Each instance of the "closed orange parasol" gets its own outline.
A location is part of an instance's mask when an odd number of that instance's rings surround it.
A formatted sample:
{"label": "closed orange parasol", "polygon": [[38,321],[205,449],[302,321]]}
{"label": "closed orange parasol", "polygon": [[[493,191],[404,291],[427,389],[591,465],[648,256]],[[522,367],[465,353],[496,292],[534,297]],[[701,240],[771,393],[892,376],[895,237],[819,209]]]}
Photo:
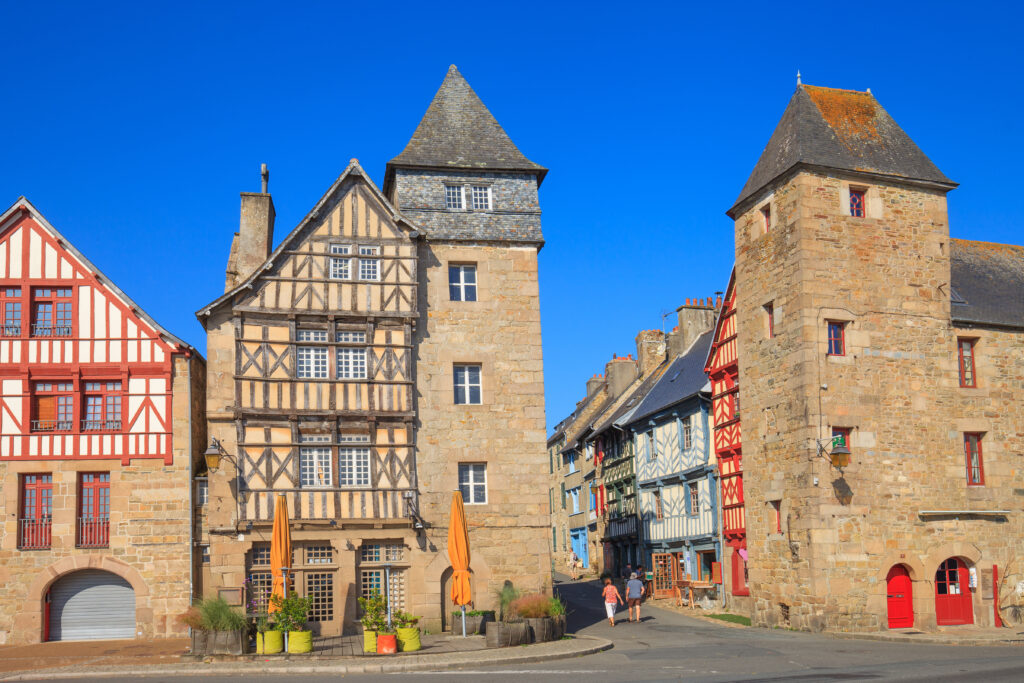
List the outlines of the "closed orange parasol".
{"label": "closed orange parasol", "polygon": [[[272,578],[272,585],[271,596],[276,595],[283,599],[287,597],[285,579],[281,567],[288,568],[290,564],[292,554],[287,504],[287,499],[283,493],[279,493],[276,498],[270,552],[270,559]],[[276,608],[271,600],[268,612],[277,612]]]}
{"label": "closed orange parasol", "polygon": [[450,520],[448,536],[448,553],[453,571],[451,596],[454,605],[462,607],[463,617],[463,633],[465,637],[465,606],[471,602],[472,598],[469,575],[470,553],[467,525],[461,491],[456,490],[453,494],[450,513]]}

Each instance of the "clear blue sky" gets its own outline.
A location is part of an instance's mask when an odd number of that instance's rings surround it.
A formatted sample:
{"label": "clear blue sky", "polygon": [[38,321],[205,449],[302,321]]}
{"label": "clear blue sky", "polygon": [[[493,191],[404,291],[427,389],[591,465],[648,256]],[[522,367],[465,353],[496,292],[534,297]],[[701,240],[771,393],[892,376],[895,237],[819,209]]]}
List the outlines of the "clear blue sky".
{"label": "clear blue sky", "polygon": [[546,245],[540,256],[548,425],[554,425],[583,396],[585,380],[615,354],[632,353],[637,330],[661,327],[661,315],[685,300],[724,289],[733,258],[732,226],[725,214],[753,167],[795,87],[797,68],[808,84],[872,90],[884,106],[959,189],[949,195],[953,236],[1022,244],[1022,58],[1019,5],[972,3],[815,3],[782,4],[686,3],[339,3],[3,3],[0,201],[5,208],[23,193],[71,240],[164,326],[205,351],[204,334],[192,312],[222,293],[225,261],[238,218],[239,191],[259,191],[259,163],[269,163],[279,241],[299,221],[354,156],[381,183],[386,161],[401,152],[451,63],[455,63],[523,152],[551,170],[540,192]]}

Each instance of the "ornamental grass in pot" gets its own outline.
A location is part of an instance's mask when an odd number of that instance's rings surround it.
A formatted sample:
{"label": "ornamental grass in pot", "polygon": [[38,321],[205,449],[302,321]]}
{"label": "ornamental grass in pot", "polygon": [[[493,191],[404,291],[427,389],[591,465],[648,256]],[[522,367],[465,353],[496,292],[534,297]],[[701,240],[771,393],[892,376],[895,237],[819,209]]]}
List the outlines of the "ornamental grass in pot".
{"label": "ornamental grass in pot", "polygon": [[551,607],[551,598],[543,593],[534,593],[521,596],[511,603],[510,608],[513,613],[523,618],[530,630],[533,642],[545,642],[553,640],[554,626],[550,613]]}
{"label": "ornamental grass in pot", "polygon": [[191,654],[202,656],[220,654],[241,655],[248,651],[248,623],[245,615],[228,604],[223,598],[218,597],[199,600],[183,614],[179,617],[180,621],[191,628],[192,636]]}
{"label": "ornamental grass in pot", "polygon": [[307,628],[307,617],[312,605],[312,598],[303,598],[293,591],[283,600],[278,594],[272,594],[270,600],[275,609],[274,616],[274,629],[282,633],[287,633],[287,653],[310,653],[312,649],[312,631]]}

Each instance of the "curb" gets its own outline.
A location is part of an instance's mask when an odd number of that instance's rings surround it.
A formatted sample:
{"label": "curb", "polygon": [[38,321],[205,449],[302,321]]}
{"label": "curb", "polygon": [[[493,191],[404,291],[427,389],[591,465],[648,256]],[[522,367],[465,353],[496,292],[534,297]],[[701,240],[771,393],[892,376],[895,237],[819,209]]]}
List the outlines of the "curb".
{"label": "curb", "polygon": [[922,645],[932,644],[937,645],[978,646],[1001,647],[1019,647],[1024,646],[1024,638],[998,640],[971,638],[961,638],[938,636],[930,634],[924,639],[910,635],[888,634],[825,632],[834,639],[876,641],[880,642],[911,643]]}
{"label": "curb", "polygon": [[570,650],[531,653],[528,649],[544,647],[545,643],[524,647],[521,652],[508,652],[519,648],[499,648],[463,653],[440,653],[425,660],[426,655],[385,661],[359,662],[352,658],[332,664],[322,659],[323,664],[302,665],[293,660],[269,666],[265,663],[226,662],[221,664],[197,664],[190,666],[152,666],[120,669],[78,668],[72,671],[41,670],[0,676],[2,681],[26,681],[89,678],[99,677],[106,678],[130,677],[250,674],[365,674],[407,672],[440,669],[448,670],[472,667],[529,663],[585,656],[613,648],[613,641],[579,634],[573,639],[581,646]]}

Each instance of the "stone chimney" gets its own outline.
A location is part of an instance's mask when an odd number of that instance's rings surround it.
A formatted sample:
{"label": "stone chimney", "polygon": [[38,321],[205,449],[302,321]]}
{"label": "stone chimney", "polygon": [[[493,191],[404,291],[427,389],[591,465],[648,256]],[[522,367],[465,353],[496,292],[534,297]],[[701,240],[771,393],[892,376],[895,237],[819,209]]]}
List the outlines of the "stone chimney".
{"label": "stone chimney", "polygon": [[721,304],[721,299],[716,300],[710,297],[706,299],[687,299],[685,304],[677,308],[678,324],[667,337],[670,357],[675,358],[685,352],[700,335],[714,327],[716,313]]}
{"label": "stone chimney", "polygon": [[644,330],[639,332],[636,338],[637,358],[640,376],[646,376],[663,362],[666,356],[665,334],[659,330]]}
{"label": "stone chimney", "polygon": [[233,237],[226,274],[225,291],[230,290],[249,277],[255,269],[266,261],[272,251],[275,214],[274,204],[268,190],[269,174],[266,164],[261,165],[261,193],[241,193],[240,229]]}
{"label": "stone chimney", "polygon": [[588,398],[598,391],[603,386],[605,382],[604,376],[596,374],[586,382],[586,395]]}
{"label": "stone chimney", "polygon": [[630,356],[624,357],[615,357],[606,364],[605,368],[609,395],[614,399],[621,395],[623,391],[627,389],[637,376],[637,362]]}

